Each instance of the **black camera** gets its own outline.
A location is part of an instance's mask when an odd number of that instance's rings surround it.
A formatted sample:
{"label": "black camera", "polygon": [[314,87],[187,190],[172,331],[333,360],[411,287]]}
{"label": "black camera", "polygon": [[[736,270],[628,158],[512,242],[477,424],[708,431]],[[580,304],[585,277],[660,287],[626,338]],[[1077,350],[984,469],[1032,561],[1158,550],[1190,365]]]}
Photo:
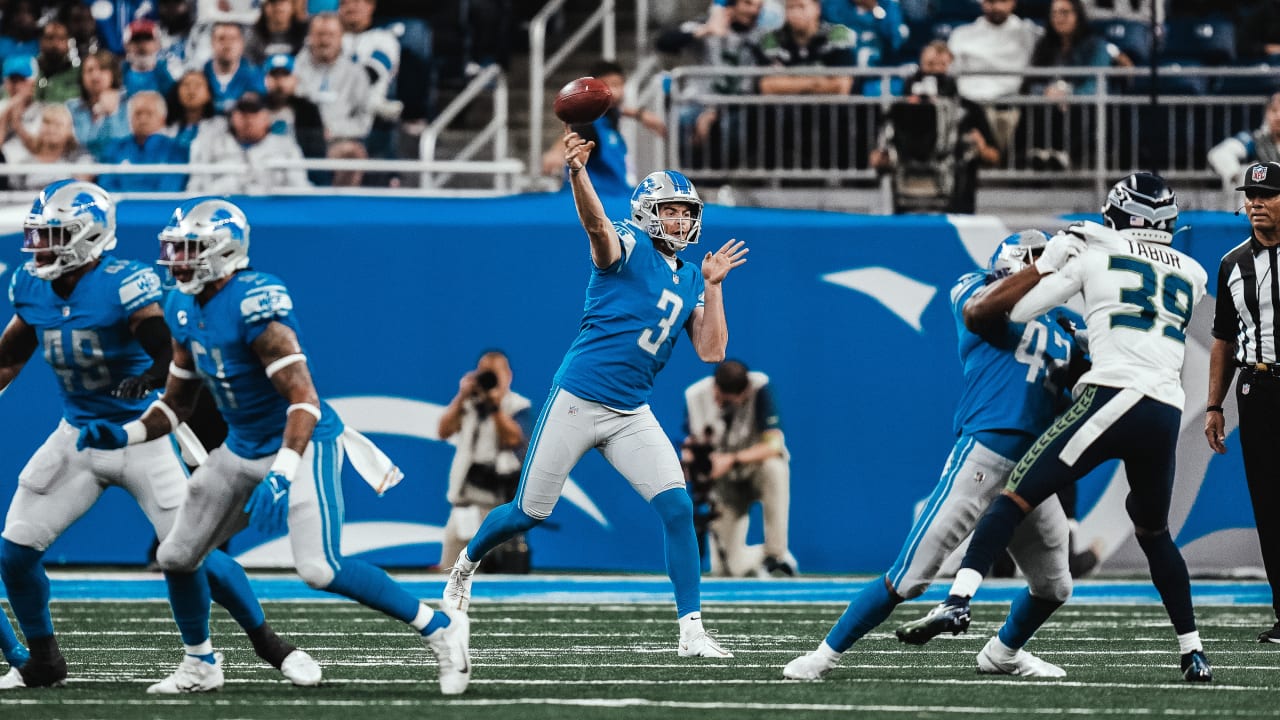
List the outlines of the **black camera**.
{"label": "black camera", "polygon": [[498,379],[496,373],[490,370],[486,370],[475,375],[475,383],[482,391],[487,392],[495,388],[498,383]]}

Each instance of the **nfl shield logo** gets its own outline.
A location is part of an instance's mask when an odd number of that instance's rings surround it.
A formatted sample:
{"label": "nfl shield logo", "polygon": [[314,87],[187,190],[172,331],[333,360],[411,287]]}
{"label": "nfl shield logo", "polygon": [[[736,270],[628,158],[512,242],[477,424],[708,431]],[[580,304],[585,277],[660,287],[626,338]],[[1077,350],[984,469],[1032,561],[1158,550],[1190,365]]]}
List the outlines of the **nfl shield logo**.
{"label": "nfl shield logo", "polygon": [[1260,164],[1254,166],[1251,171],[1251,181],[1256,183],[1265,181],[1267,176],[1267,166]]}

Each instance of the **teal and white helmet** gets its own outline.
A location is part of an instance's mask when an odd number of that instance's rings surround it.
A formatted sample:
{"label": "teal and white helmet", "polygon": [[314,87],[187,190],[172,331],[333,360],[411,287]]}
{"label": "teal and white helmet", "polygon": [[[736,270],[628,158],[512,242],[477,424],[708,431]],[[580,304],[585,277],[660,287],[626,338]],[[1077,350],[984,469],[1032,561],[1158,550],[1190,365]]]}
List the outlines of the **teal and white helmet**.
{"label": "teal and white helmet", "polygon": [[53,253],[54,261],[44,264],[39,256],[32,267],[33,275],[44,280],[52,280],[95,260],[116,245],[116,220],[114,203],[106,191],[94,183],[65,178],[46,186],[37,197],[24,221],[23,251],[35,254]]}
{"label": "teal and white helmet", "polygon": [[[248,266],[249,233],[250,227],[245,213],[235,204],[220,198],[203,197],[187,201],[175,209],[168,223],[159,235],[162,250],[159,264],[169,268],[178,290],[189,295],[197,294],[209,283],[222,279]],[[189,269],[193,271],[190,279],[180,280],[174,270],[181,272]]]}
{"label": "teal and white helmet", "polygon": [[[636,188],[631,199],[632,218],[651,238],[662,241],[674,252],[679,252],[687,246],[698,242],[703,204],[691,182],[682,174],[676,171],[669,170],[650,173]],[[660,206],[667,203],[684,203],[690,206],[693,224],[683,238],[665,234],[659,215]]]}

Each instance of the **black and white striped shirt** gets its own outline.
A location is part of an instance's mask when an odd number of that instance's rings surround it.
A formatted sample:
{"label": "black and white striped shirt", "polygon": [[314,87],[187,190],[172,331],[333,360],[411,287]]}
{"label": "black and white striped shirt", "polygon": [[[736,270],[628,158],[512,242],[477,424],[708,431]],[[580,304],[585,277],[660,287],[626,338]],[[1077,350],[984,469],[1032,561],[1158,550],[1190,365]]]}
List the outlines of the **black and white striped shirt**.
{"label": "black and white striped shirt", "polygon": [[1270,364],[1277,363],[1280,343],[1277,313],[1280,309],[1280,248],[1264,246],[1251,236],[1247,241],[1229,251],[1222,259],[1219,271],[1215,315],[1212,334],[1215,338],[1236,344],[1235,360],[1240,365],[1252,365],[1259,362]]}

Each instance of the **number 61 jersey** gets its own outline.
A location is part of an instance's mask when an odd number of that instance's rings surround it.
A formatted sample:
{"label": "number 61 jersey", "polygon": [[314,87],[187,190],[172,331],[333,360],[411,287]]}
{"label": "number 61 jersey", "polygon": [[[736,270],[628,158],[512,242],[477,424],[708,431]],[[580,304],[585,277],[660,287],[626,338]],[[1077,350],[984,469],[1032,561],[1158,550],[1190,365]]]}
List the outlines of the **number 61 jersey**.
{"label": "number 61 jersey", "polygon": [[32,271],[34,260],[28,261],[13,274],[9,290],[11,303],[20,318],[34,329],[43,355],[53,371],[63,398],[64,417],[72,426],[83,427],[88,420],[100,419],[119,424],[136,419],[154,399],[154,393],[143,399],[132,400],[113,397],[111,393],[121,380],[144,373],[154,362],[132,335],[129,318],[141,308],[162,300],[161,281],[153,269],[141,263],[104,255],[97,266],[80,278],[70,296],[64,299],[55,293],[51,282],[37,278]]}
{"label": "number 61 jersey", "polygon": [[586,292],[586,300],[579,335],[569,349],[555,377],[555,383],[572,394],[617,410],[632,410],[647,404],[655,377],[668,360],[679,333],[683,330],[694,309],[703,305],[704,281],[697,265],[677,260],[674,267],[641,229],[628,221],[613,223],[621,245],[621,258],[607,269],[594,268]]}

